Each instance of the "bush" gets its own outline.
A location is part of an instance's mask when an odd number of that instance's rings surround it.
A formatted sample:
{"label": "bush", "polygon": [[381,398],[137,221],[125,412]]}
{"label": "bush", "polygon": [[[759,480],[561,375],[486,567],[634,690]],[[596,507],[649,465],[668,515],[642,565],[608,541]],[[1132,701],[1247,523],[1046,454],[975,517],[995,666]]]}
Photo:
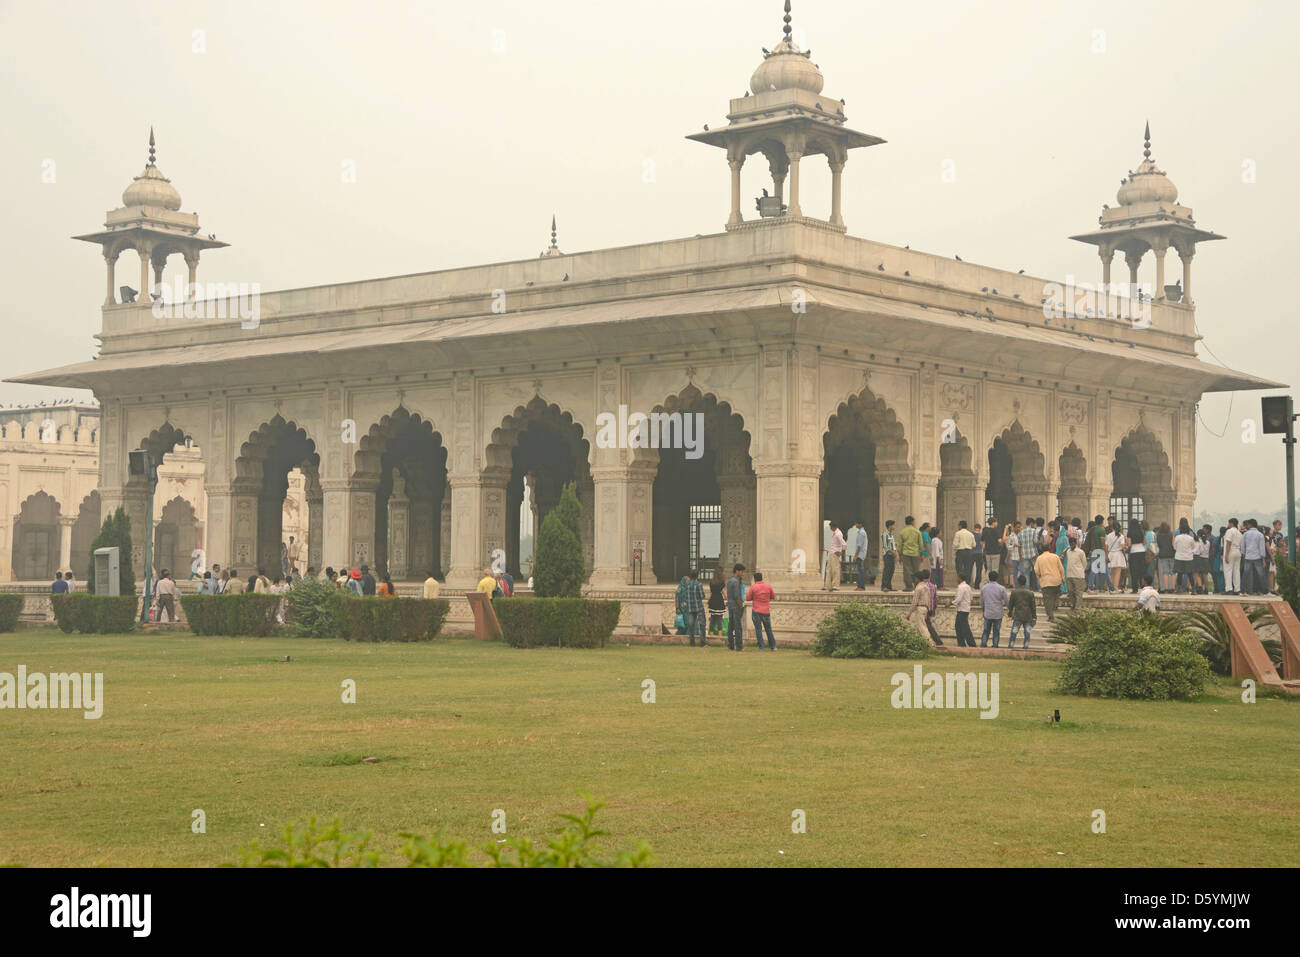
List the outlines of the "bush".
{"label": "bush", "polygon": [[138,608],[138,597],[133,594],[117,596],[100,596],[87,593],[51,595],[51,603],[57,624],[64,633],[80,632],[87,634],[115,634],[130,631],[135,624]]}
{"label": "bush", "polygon": [[24,605],[24,595],[20,593],[0,593],[0,632],[11,632],[16,630],[17,624]]}
{"label": "bush", "polygon": [[[543,845],[537,846],[528,838],[508,838],[502,844],[488,843],[479,849],[482,858],[473,861],[466,843],[446,838],[439,831],[430,838],[408,832],[398,835],[406,840],[401,849],[407,867],[646,867],[654,863],[650,847],[643,841],[632,848],[606,856],[595,842],[607,832],[594,828],[594,816],[603,805],[584,795],[589,803],[583,815],[560,815],[568,824]],[[318,828],[314,817],[305,823],[285,827],[282,847],[262,847],[257,840],[239,849],[240,863],[222,866],[265,868],[280,867],[379,867],[381,860],[380,853],[368,849],[370,833],[345,833],[337,817],[328,827]]]}
{"label": "bush", "polygon": [[548,513],[538,534],[534,560],[533,588],[538,597],[579,597],[585,573],[585,565],[579,530],[581,511],[572,482],[564,487],[559,504]]}
{"label": "bush", "polygon": [[366,596],[362,598],[343,599],[340,607],[346,639],[360,641],[420,641],[433,639],[441,628],[450,608],[450,602],[445,599],[433,599]]}
{"label": "bush", "polygon": [[132,544],[130,519],[122,507],[118,507],[115,512],[105,519],[98,534],[92,542],[90,548],[90,561],[87,587],[90,594],[95,594],[94,550],[105,547],[119,547],[119,586],[120,596],[135,595],[135,583],[132,559]]}
{"label": "bush", "polygon": [[493,606],[503,630],[505,641],[513,647],[561,646],[591,648],[604,647],[616,627],[621,607],[620,601],[594,600],[579,598],[555,598],[522,597],[493,599]]}
{"label": "bush", "polygon": [[1056,690],[1064,693],[1112,698],[1167,700],[1193,698],[1201,694],[1210,675],[1209,662],[1198,650],[1199,638],[1182,630],[1175,621],[1140,612],[1090,612],[1090,628],[1070,653],[1056,684]]}
{"label": "bush", "polygon": [[283,596],[267,594],[244,593],[231,595],[183,595],[180,600],[191,631],[197,635],[246,636],[264,637],[272,634],[276,626],[276,613]]}
{"label": "bush", "polygon": [[813,648],[813,655],[841,658],[922,658],[929,655],[930,643],[898,614],[879,604],[854,602],[840,605],[818,625]]}
{"label": "bush", "polygon": [[286,622],[294,627],[297,637],[326,638],[344,638],[347,634],[342,607],[347,598],[342,591],[327,582],[312,578],[304,578],[290,589],[286,596]]}

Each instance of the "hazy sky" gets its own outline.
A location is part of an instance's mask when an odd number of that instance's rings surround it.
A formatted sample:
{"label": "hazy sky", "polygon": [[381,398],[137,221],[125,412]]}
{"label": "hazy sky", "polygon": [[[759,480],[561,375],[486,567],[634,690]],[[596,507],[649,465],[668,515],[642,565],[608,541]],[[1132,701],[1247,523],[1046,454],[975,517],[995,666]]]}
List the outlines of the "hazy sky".
{"label": "hazy sky", "polygon": [[[723,125],[729,97],[742,95],[762,52],[781,40],[781,3],[775,0],[504,2],[56,2],[0,0],[0,106],[8,145],[0,153],[5,345],[0,377],[86,360],[93,354],[104,288],[101,251],[68,237],[96,230],[146,161],[149,126],[156,127],[159,164],[203,227],[233,246],[204,256],[200,280],[259,282],[265,291],[536,256],[549,241],[550,214],[558,213],[561,249],[571,252],[721,231],[730,201],[724,153],[682,138],[706,124]],[[795,0],[793,25],[826,77],[825,95],[846,99],[849,126],[886,138],[886,145],[853,152],[845,172],[844,215],[851,234],[1049,277],[1100,278],[1096,251],[1066,237],[1095,228],[1102,202],[1113,204],[1121,176],[1140,162],[1142,124],[1151,119],[1154,157],[1204,226],[1230,238],[1200,246],[1193,266],[1203,358],[1290,384],[1297,359],[1296,296],[1282,280],[1297,268],[1299,131],[1294,119],[1300,6],[1292,3],[1130,2],[1014,2]],[[1199,509],[1271,508],[1283,502],[1282,447],[1276,436],[1244,444],[1242,419],[1259,417],[1258,392],[1205,399],[1198,434]],[[829,176],[805,176],[803,206],[816,216],[828,209]],[[36,400],[70,393],[0,384],[0,402]],[[120,258],[117,283],[139,284],[135,256]],[[758,194],[761,163],[749,163],[743,195]],[[355,163],[356,183],[343,183],[343,162]],[[1247,160],[1257,181],[1242,181]]]}

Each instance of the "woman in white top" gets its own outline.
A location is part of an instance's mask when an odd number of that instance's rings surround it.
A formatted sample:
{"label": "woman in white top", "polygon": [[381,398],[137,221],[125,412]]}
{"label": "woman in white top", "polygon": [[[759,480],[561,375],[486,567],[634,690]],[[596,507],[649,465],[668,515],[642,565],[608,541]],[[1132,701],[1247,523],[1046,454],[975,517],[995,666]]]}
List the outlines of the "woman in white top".
{"label": "woman in white top", "polygon": [[1129,543],[1127,538],[1119,528],[1115,527],[1107,536],[1106,545],[1112,583],[1117,591],[1121,588],[1121,577],[1127,568],[1126,551]]}
{"label": "woman in white top", "polygon": [[938,527],[932,527],[930,531],[931,536],[930,547],[930,552],[932,563],[934,584],[939,588],[943,588],[943,575],[944,571],[943,562],[944,557],[943,546]]}

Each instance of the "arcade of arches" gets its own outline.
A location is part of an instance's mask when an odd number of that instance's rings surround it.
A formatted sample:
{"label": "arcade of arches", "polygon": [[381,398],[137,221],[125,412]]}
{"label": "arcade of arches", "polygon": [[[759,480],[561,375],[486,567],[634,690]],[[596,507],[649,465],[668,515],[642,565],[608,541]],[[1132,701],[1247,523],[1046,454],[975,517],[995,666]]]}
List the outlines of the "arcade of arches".
{"label": "arcade of arches", "polygon": [[[674,582],[694,566],[706,574],[738,562],[763,571],[760,541],[778,512],[760,503],[812,479],[812,510],[797,503],[785,540],[809,542],[808,567],[802,579],[768,548],[768,579],[801,588],[817,588],[815,556],[831,520],[847,530],[861,519],[869,531],[871,564],[877,562],[884,519],[934,521],[950,539],[957,522],[1110,512],[1112,502],[1149,519],[1172,516],[1177,502],[1170,459],[1156,433],[1139,424],[1115,443],[1103,488],[1074,434],[1050,457],[1038,435],[1016,417],[981,443],[970,421],[934,439],[932,472],[915,467],[925,448],[909,436],[908,416],[865,386],[833,406],[820,435],[820,462],[788,473],[754,459],[751,438],[755,423],[727,400],[690,384],[651,409],[666,422],[661,448],[594,449],[595,420],[540,396],[516,403],[485,435],[477,473],[463,470],[466,429],[438,421],[445,408],[419,412],[400,402],[357,428],[358,439],[341,443],[306,415],[277,413],[245,431],[237,447],[206,437],[218,463],[228,449],[231,478],[226,486],[210,479],[201,495],[170,495],[159,504],[155,536],[156,564],[184,568],[189,551],[207,541],[208,560],[239,568],[278,569],[287,518],[302,512],[297,541],[309,542],[299,568],[366,564],[397,581],[420,581],[429,573],[464,584],[499,554],[513,575],[527,577],[531,565],[526,547],[570,481],[583,508],[585,563],[594,588]],[[38,494],[23,504],[15,524],[13,560],[23,575],[39,578],[56,566],[61,506]],[[140,443],[171,459],[201,449],[189,429],[166,421]],[[71,528],[79,549],[96,528],[101,506],[87,498]],[[105,508],[117,501],[141,513],[139,481],[130,477],[116,490],[102,492]],[[702,416],[704,443],[697,458],[675,434],[687,416]],[[602,527],[615,527],[626,548],[600,546]],[[299,510],[285,499],[296,481],[305,500]]]}

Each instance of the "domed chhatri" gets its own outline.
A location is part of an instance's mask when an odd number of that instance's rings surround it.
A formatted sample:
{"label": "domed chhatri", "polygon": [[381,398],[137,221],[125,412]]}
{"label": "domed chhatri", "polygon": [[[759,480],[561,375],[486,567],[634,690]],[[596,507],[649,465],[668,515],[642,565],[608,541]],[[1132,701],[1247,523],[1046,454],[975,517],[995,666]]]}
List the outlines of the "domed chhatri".
{"label": "domed chhatri", "polygon": [[135,178],[122,194],[124,207],[138,207],[147,206],[179,211],[182,203],[181,196],[157,167],[155,163],[155,136],[151,127],[149,142],[149,159],[143,172]]}
{"label": "domed chhatri", "polygon": [[1177,186],[1151,161],[1151,144],[1149,122],[1144,132],[1144,161],[1123,182],[1117,194],[1117,200],[1121,206],[1131,206],[1141,203],[1156,202],[1174,204],[1178,196]]}

